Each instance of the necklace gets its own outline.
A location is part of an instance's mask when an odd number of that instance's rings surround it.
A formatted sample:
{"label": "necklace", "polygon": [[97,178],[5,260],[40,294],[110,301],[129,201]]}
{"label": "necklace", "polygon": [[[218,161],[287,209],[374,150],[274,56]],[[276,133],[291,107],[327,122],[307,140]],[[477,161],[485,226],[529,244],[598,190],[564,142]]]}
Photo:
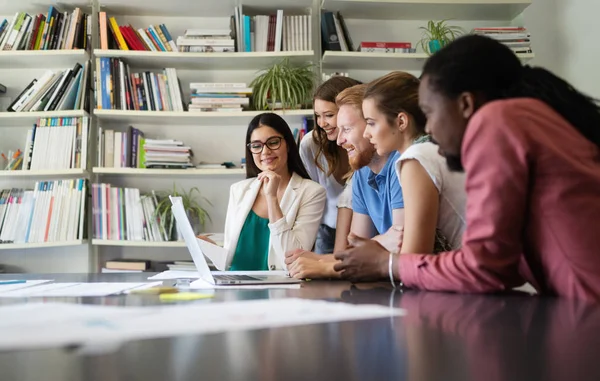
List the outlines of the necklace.
{"label": "necklace", "polygon": [[427,134],[423,135],[422,135],[413,140],[413,144],[417,144],[427,142],[431,142],[431,136]]}

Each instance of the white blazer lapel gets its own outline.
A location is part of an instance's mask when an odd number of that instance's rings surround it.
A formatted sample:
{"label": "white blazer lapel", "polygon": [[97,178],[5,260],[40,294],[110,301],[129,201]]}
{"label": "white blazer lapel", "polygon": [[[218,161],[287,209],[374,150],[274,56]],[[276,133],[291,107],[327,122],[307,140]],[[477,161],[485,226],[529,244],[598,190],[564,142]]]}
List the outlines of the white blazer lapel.
{"label": "white blazer lapel", "polygon": [[[289,213],[295,202],[298,196],[297,191],[302,181],[301,177],[294,172],[281,200],[280,207],[286,219],[289,217]],[[292,217],[295,218],[295,216]]]}

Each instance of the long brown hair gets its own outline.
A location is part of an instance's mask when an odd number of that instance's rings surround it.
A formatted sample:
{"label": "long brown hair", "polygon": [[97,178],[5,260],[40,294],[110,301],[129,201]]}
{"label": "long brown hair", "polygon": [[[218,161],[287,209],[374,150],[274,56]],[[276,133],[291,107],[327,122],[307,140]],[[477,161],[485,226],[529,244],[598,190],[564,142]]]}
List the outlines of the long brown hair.
{"label": "long brown hair", "polygon": [[[327,176],[331,175],[339,164],[341,159],[340,151],[336,141],[328,141],[326,132],[316,124],[317,118],[315,113],[315,127],[313,131],[313,138],[318,148],[314,160],[315,165],[323,172],[325,172]],[[339,76],[335,76],[320,84],[315,91],[313,99],[317,99],[336,104],[335,103],[336,96],[345,89],[361,83],[361,82],[348,77]],[[318,161],[323,154],[328,165],[328,171],[326,171]]]}
{"label": "long brown hair", "polygon": [[369,83],[365,91],[363,99],[373,99],[378,110],[385,114],[386,118],[390,124],[393,124],[399,113],[403,112],[408,114],[414,119],[415,134],[420,135],[425,133],[426,118],[419,106],[418,93],[420,81],[414,76],[408,73],[400,71],[393,71]]}

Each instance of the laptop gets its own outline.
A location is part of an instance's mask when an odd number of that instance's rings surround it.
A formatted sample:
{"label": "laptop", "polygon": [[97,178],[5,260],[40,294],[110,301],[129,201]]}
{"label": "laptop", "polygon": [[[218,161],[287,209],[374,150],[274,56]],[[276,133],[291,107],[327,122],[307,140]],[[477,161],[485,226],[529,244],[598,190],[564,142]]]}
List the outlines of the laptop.
{"label": "laptop", "polygon": [[169,196],[170,200],[172,204],[171,209],[176,220],[178,229],[183,237],[201,279],[211,284],[218,285],[241,285],[264,284],[286,284],[301,283],[301,280],[292,278],[288,276],[274,275],[242,275],[238,274],[232,275],[213,275],[210,270],[201,247],[198,242],[183,206],[182,202],[180,197]]}

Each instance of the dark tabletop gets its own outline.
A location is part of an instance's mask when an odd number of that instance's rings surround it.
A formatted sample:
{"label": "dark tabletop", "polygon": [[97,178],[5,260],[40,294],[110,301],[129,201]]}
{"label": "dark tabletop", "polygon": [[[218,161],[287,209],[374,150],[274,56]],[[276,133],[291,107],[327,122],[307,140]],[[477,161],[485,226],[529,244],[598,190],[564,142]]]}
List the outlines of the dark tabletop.
{"label": "dark tabletop", "polygon": [[[412,380],[481,380],[485,381],[504,380],[600,380],[600,306],[555,298],[546,298],[515,292],[498,295],[470,295],[409,291],[394,291],[388,283],[354,285],[344,282],[313,282],[305,283],[301,289],[253,290],[217,290],[215,299],[191,302],[210,303],[232,300],[297,297],[361,304],[373,303],[407,309],[407,316],[345,322],[133,341],[118,348],[89,353],[72,348],[0,352],[0,380],[43,380],[48,381],[91,380],[129,381],[180,380]],[[78,274],[24,275],[30,279],[53,279],[57,281],[145,281],[149,274]],[[128,295],[96,298],[47,298],[43,300],[77,303],[121,305],[146,305],[160,303],[155,296]],[[21,303],[28,300],[0,299],[0,304]],[[14,279],[14,275],[3,274],[0,279]]]}

